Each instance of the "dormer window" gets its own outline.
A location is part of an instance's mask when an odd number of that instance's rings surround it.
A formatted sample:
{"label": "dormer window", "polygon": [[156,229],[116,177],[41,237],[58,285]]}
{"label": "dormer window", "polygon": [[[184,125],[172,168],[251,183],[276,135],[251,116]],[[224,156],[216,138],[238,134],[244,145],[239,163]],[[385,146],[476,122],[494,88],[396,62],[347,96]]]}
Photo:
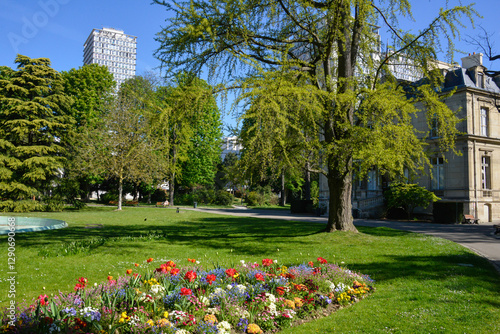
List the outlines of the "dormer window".
{"label": "dormer window", "polygon": [[476,82],[477,87],[482,88],[484,88],[484,73],[480,72],[477,75],[477,84]]}

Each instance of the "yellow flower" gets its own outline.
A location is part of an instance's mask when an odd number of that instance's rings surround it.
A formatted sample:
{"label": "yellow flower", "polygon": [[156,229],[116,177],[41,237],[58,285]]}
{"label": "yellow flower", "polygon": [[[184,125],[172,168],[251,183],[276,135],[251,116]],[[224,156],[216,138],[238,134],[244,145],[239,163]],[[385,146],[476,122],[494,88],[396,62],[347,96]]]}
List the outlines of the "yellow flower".
{"label": "yellow flower", "polygon": [[168,320],[164,318],[160,319],[155,323],[160,327],[170,326],[171,325],[169,320]]}
{"label": "yellow flower", "polygon": [[130,321],[130,317],[126,315],[128,314],[124,311],[124,313],[123,311],[119,320],[120,323],[126,322]]}
{"label": "yellow flower", "polygon": [[217,319],[215,315],[211,314],[206,314],[204,318],[204,320],[205,322],[213,324],[217,323]]}
{"label": "yellow flower", "polygon": [[295,297],[294,300],[295,306],[300,308],[301,307],[303,306],[303,302],[301,298],[297,297]]}
{"label": "yellow flower", "polygon": [[295,305],[294,301],[287,299],[284,302],[285,306],[291,308],[291,309],[295,309]]}
{"label": "yellow flower", "polygon": [[166,310],[163,314],[163,317],[167,319],[168,319],[169,315],[169,314]]}
{"label": "yellow flower", "polygon": [[250,324],[249,324],[247,328],[247,333],[252,334],[259,334],[263,333],[263,332],[257,324],[252,324],[254,323]]}
{"label": "yellow flower", "polygon": [[146,322],[148,326],[149,325],[151,327],[155,326],[154,325],[154,322],[150,319]]}

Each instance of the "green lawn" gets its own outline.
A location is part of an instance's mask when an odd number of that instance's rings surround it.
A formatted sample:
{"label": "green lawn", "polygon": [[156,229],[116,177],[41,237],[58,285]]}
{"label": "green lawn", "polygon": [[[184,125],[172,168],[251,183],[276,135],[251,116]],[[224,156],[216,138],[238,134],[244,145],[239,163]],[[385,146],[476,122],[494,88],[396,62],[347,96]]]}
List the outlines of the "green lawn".
{"label": "green lawn", "polygon": [[[285,331],[287,333],[500,333],[500,276],[489,262],[461,246],[439,238],[382,228],[359,227],[360,233],[321,233],[322,225],[305,223],[224,216],[186,210],[176,213],[175,209],[153,208],[125,208],[121,213],[110,208],[101,207],[72,212],[50,213],[36,213],[27,215],[65,220],[70,226],[65,229],[16,235],[16,248],[17,292],[18,299],[35,297],[42,293],[53,294],[59,290],[70,291],[80,276],[88,278],[90,283],[104,281],[109,274],[116,276],[123,274],[137,262],[142,262],[151,257],[159,264],[171,259],[183,266],[188,264],[187,258],[194,258],[209,267],[213,264],[233,264],[242,259],[249,261],[261,261],[263,257],[275,259],[284,264],[297,264],[323,257],[330,262],[342,263],[350,269],[369,275],[376,280],[374,294],[352,306],[341,310],[328,317]],[[6,236],[1,236],[3,246],[0,289],[0,303],[6,306],[8,289],[7,274],[7,249]],[[104,224],[103,229],[87,229],[85,224]]]}

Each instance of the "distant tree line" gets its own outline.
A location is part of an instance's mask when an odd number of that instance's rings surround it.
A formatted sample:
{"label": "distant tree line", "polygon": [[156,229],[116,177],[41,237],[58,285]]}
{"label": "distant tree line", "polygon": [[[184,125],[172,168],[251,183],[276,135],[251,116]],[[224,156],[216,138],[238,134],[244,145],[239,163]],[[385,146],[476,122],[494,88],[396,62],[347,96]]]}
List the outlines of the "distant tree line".
{"label": "distant tree line", "polygon": [[[79,207],[89,200],[91,192],[99,191],[107,193],[100,198],[103,202],[116,201],[119,210],[122,206],[122,199],[125,193],[131,193],[136,200],[168,200],[173,205],[176,190],[193,194],[203,188],[216,190],[216,174],[222,170],[221,153],[222,126],[220,114],[210,86],[192,73],[182,72],[169,82],[149,74],[132,78],[116,89],[112,74],[103,66],[92,64],[60,73],[51,68],[49,58],[32,59],[19,54],[15,60],[18,69],[0,66],[0,211],[58,210],[67,202]],[[162,184],[169,184],[169,190],[158,188]],[[225,174],[218,176],[220,183]]]}

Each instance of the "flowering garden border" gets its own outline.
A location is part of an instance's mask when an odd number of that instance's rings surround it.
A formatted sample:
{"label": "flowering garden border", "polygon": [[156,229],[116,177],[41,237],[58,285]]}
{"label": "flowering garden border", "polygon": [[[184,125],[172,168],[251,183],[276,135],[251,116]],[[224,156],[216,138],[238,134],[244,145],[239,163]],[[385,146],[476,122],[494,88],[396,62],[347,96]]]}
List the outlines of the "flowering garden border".
{"label": "flowering garden border", "polygon": [[207,271],[194,259],[188,259],[189,265],[180,269],[174,261],[168,261],[154,269],[151,257],[141,265],[136,263],[135,267],[141,267],[143,275],[129,268],[124,275],[116,279],[109,275],[107,282],[91,285],[85,277],[78,278],[73,292],[54,296],[41,295],[29,305],[18,305],[14,316],[6,307],[0,317],[0,331],[10,333],[151,333],[180,334],[217,333],[221,334],[238,333],[269,333],[302,323],[308,319],[326,315],[338,308],[355,302],[374,290],[372,278],[330,263],[320,256],[315,262],[288,267],[278,264],[276,260],[263,259],[261,264],[242,261],[238,265],[227,268],[217,267]]}

